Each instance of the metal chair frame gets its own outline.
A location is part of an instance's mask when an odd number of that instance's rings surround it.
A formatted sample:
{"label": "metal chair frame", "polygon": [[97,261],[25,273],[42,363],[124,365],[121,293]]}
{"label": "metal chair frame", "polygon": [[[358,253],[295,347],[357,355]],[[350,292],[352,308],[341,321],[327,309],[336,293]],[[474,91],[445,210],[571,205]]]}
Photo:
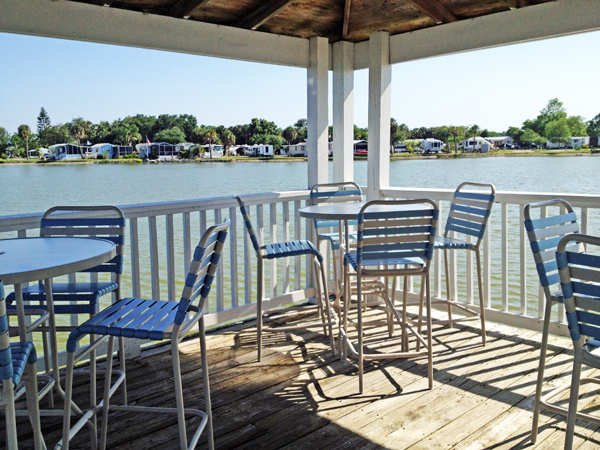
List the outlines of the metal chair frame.
{"label": "metal chair frame", "polygon": [[[119,301],[101,312],[71,332],[67,345],[67,364],[63,437],[56,448],[68,449],[70,438],[85,425],[94,430],[91,448],[97,448],[95,424],[89,420],[102,410],[100,449],[106,449],[109,410],[148,414],[177,414],[180,450],[195,448],[204,429],[208,426],[208,442],[210,450],[214,449],[214,443],[204,318],[211,286],[215,277],[230,223],[228,218],[224,223],[210,227],[203,235],[194,253],[180,301],[174,302],[127,298]],[[176,408],[117,405],[110,404],[110,398],[125,378],[125,373],[118,372],[118,378],[112,386],[112,356],[107,358],[103,400],[83,414],[72,401],[74,365],[101,344],[108,340],[108,355],[112,355],[115,337],[135,338],[153,341],[170,340],[176,403]],[[198,324],[206,412],[195,409],[185,409],[184,404],[178,344]],[[186,415],[201,417],[200,423],[188,444],[185,420]],[[76,354],[78,340],[87,335],[100,336],[86,349]],[[71,409],[81,417],[71,429],[70,424]]]}
{"label": "metal chair frame", "polygon": [[[483,295],[483,287],[481,265],[480,245],[484,237],[488,221],[495,198],[495,186],[492,184],[465,182],[459,185],[454,194],[445,228],[444,235],[436,238],[435,249],[444,251],[446,287],[447,298],[443,300],[433,300],[433,304],[442,304],[447,306],[448,319],[435,320],[436,324],[453,326],[451,324],[480,319],[482,343],[485,347],[486,340],[485,321],[485,307]],[[451,282],[456,282],[450,279],[449,273],[448,250],[460,250],[474,251],[476,257],[477,279],[479,298],[479,312],[464,304],[452,298]],[[455,232],[476,238],[475,243],[449,237],[450,232]],[[464,187],[490,188],[490,194],[478,192],[463,192]],[[452,306],[469,316],[453,319],[452,317]]]}
{"label": "metal chair frame", "polygon": [[[559,303],[563,303],[563,297],[560,288],[560,279],[555,257],[556,249],[561,238],[570,233],[579,233],[577,217],[572,207],[567,201],[559,199],[527,204],[524,209],[524,225],[529,239],[541,286],[546,300],[544,309],[542,339],[540,350],[540,357],[534,402],[531,440],[534,444],[537,438],[540,409],[542,405],[547,409],[556,413],[567,415],[567,409],[549,402],[553,395],[542,396],[544,376],[552,308]],[[565,211],[557,215],[548,217],[546,211],[547,207],[559,207]],[[533,219],[533,212],[540,209],[539,219]]]}
{"label": "metal chair frame", "polygon": [[36,368],[35,364],[37,360],[36,350],[32,342],[10,342],[8,318],[6,308],[3,284],[0,280],[0,373],[2,380],[2,396],[0,403],[0,409],[4,410],[6,430],[6,442],[8,450],[18,450],[18,441],[16,419],[15,401],[25,393],[26,397],[28,415],[33,429],[34,443],[35,450],[41,450],[46,448],[41,429]]}
{"label": "metal chair frame", "polygon": [[[579,244],[584,243],[588,247],[595,247],[600,248],[600,238],[581,234],[571,234],[562,238],[559,243],[556,254],[556,258],[569,328],[574,347],[574,356],[565,441],[565,450],[571,450],[573,442],[576,417],[600,425],[600,417],[582,413],[577,411],[580,384],[585,383],[600,384],[600,379],[588,377],[581,378],[582,363],[596,369],[600,369],[600,356],[596,352],[600,347],[600,290],[600,256],[580,252]],[[568,388],[568,385],[557,389],[551,394],[556,395]],[[586,337],[592,339],[586,342]]]}
{"label": "metal chair frame", "polygon": [[[429,275],[438,221],[439,211],[437,204],[428,198],[419,200],[373,201],[367,203],[362,207],[358,217],[357,247],[355,252],[347,252],[344,257],[344,304],[343,325],[340,332],[346,344],[345,349],[358,360],[359,372],[359,393],[363,392],[364,360],[407,358],[426,356],[428,360],[428,370],[429,388],[433,388],[433,360],[432,349],[430,280]],[[384,308],[388,316],[388,329],[391,325],[390,318],[395,318],[402,331],[402,348],[401,352],[385,353],[366,353],[364,348],[363,313],[363,280],[368,279],[398,276],[420,276],[425,288],[425,295],[427,342],[407,319],[407,306],[406,297],[400,315],[386,289],[378,289],[376,293],[384,299]],[[355,348],[347,333],[348,317],[352,292],[350,276],[357,277],[356,299],[357,303],[357,311],[358,349]],[[378,205],[419,205],[420,208],[387,212],[370,212],[370,208]],[[408,331],[415,336],[418,347],[416,351],[409,351]],[[355,269],[354,274],[349,271],[350,265]],[[422,344],[426,350],[419,350]]]}
{"label": "metal chair frame", "polygon": [[[345,243],[342,231],[344,229],[344,225],[342,221],[331,221],[319,219],[314,219],[313,223],[317,233],[317,246],[320,247],[321,242],[327,241],[331,249],[333,264],[334,279],[336,290],[339,294],[341,290],[341,280],[342,276],[341,272],[343,265],[343,256],[349,243]],[[359,185],[353,182],[338,182],[340,183],[317,184],[311,188],[309,203],[315,205],[323,203],[339,203],[360,202],[363,200],[362,195],[362,191]],[[338,227],[339,233],[319,233],[319,229]],[[350,221],[349,226],[357,226],[357,221]],[[356,240],[356,233],[350,234],[350,239]]]}
{"label": "metal chair frame", "polygon": [[[333,326],[338,327],[339,322],[336,314],[329,299],[326,276],[322,256],[312,242],[305,240],[263,245],[259,243],[251,222],[249,212],[244,202],[240,196],[233,196],[237,201],[244,220],[246,230],[250,238],[256,254],[257,260],[257,331],[258,361],[262,361],[262,332],[285,332],[322,327],[325,335],[329,334],[332,352],[336,354],[333,332]],[[295,305],[288,308],[278,308],[264,311],[263,304],[266,300],[264,294],[264,261],[304,255],[313,259],[314,279],[316,283],[316,305]],[[280,313],[291,310],[298,311],[314,310],[318,310],[321,320],[321,324],[304,324],[288,326],[268,327],[263,326],[263,317],[272,314]]]}

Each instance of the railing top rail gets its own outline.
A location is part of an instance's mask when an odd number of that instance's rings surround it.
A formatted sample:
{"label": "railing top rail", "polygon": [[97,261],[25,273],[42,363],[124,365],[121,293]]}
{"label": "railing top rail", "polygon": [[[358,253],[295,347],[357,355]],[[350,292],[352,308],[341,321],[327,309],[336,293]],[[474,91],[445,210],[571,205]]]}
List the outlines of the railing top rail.
{"label": "railing top rail", "polygon": [[[524,204],[560,198],[566,200],[572,205],[578,207],[585,207],[600,208],[600,195],[569,193],[539,192],[496,191],[496,203]],[[382,190],[383,197],[392,197],[405,196],[414,198],[417,197],[425,197],[437,200],[451,201],[455,191],[454,189],[409,188],[397,188],[395,187]]]}
{"label": "railing top rail", "polygon": [[[127,205],[120,205],[119,207],[128,219],[198,211],[216,209],[237,208],[237,201],[231,196],[202,199]],[[310,190],[283,191],[244,195],[244,200],[247,205],[269,204],[286,201],[305,200],[309,198]],[[0,216],[0,232],[6,232],[38,228],[43,212],[30,214]]]}

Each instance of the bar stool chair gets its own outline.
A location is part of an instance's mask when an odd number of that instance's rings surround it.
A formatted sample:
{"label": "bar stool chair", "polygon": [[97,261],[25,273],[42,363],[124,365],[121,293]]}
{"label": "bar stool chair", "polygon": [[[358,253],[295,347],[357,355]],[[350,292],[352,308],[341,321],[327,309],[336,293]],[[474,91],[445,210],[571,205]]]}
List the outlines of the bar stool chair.
{"label": "bar stool chair", "polygon": [[[444,251],[446,286],[447,298],[443,300],[436,300],[431,303],[447,305],[448,315],[448,320],[435,320],[435,324],[451,324],[471,320],[480,320],[482,341],[484,346],[486,342],[485,321],[485,309],[483,293],[480,250],[478,250],[485,234],[487,224],[495,199],[495,186],[491,184],[486,184],[470,182],[463,182],[456,190],[454,194],[449,215],[446,223],[444,235],[436,237],[435,248]],[[452,298],[451,281],[449,275],[448,250],[465,250],[475,252],[476,260],[480,311],[478,312]],[[452,306],[469,315],[469,317],[452,319]],[[470,187],[489,189],[489,193],[485,192],[465,192],[464,189]],[[450,232],[456,232],[466,237],[463,239],[457,239],[449,237]],[[467,235],[475,238],[475,242],[470,242],[466,239]]]}
{"label": "bar stool chair", "polygon": [[0,373],[2,380],[2,398],[0,404],[0,409],[4,410],[6,429],[6,441],[8,450],[14,450],[18,449],[17,429],[16,422],[15,401],[25,393],[26,395],[28,415],[33,429],[34,441],[34,446],[36,450],[46,449],[41,429],[39,411],[37,378],[35,366],[37,359],[36,351],[33,342],[10,342],[8,318],[6,314],[6,308],[3,284],[0,280]]}
{"label": "bar stool chair", "polygon": [[[346,250],[347,243],[340,242],[340,237],[344,224],[340,221],[333,221],[318,219],[314,219],[314,226],[317,231],[317,247],[319,247],[321,242],[327,241],[331,249],[333,262],[334,278],[336,289],[339,293],[341,286],[342,255]],[[341,183],[317,184],[312,187],[310,194],[310,204],[315,205],[323,203],[337,203],[362,202],[362,191],[359,185],[353,182],[339,182]],[[339,232],[324,233],[319,231],[320,229],[338,227]],[[356,240],[356,233],[349,233],[349,238],[354,241]],[[348,226],[357,226],[357,221],[349,221]]]}
{"label": "bar stool chair", "polygon": [[[176,302],[131,298],[122,299],[81,325],[71,332],[67,344],[67,363],[63,436],[56,448],[68,449],[70,439],[84,425],[95,427],[88,420],[102,410],[101,436],[100,445],[102,450],[106,448],[108,417],[109,410],[147,414],[177,414],[181,450],[188,449],[188,440],[185,421],[186,416],[195,416],[201,419],[193,436],[189,442],[189,449],[194,449],[204,429],[208,426],[208,444],[210,449],[214,449],[212,419],[204,319],[208,297],[219,263],[230,222],[226,219],[224,223],[210,227],[204,234],[195,250],[180,301]],[[120,373],[116,382],[111,387],[113,343],[115,337],[133,338],[153,341],[170,340],[176,403],[176,408],[115,405],[110,404],[110,397],[126,377],[125,373]],[[75,364],[108,339],[106,378],[104,386],[104,399],[84,414],[74,426],[70,428],[70,409],[77,411],[76,405],[72,404],[73,374]],[[206,412],[195,409],[184,409],[183,392],[178,344],[198,323]],[[78,341],[85,335],[99,336],[90,346],[75,355]]]}
{"label": "bar stool chair", "polygon": [[[600,417],[577,411],[580,384],[591,383],[600,384],[600,379],[589,377],[581,378],[582,364],[600,370],[600,356],[598,352],[600,348],[600,257],[596,254],[600,247],[600,238],[581,234],[571,234],[562,238],[559,243],[556,254],[556,258],[569,328],[574,347],[574,358],[568,412],[566,435],[564,448],[568,450],[572,449],[576,417],[592,423],[600,424]],[[552,392],[554,396],[569,388],[568,383]],[[585,243],[587,247],[586,253],[579,252],[579,243]],[[590,247],[595,247],[596,255],[590,254]]]}
{"label": "bar stool chair", "polygon": [[[100,306],[100,297],[113,292],[115,300],[121,299],[120,289],[125,239],[125,220],[123,212],[116,206],[57,206],[45,211],[40,223],[40,237],[90,237],[108,240],[116,244],[117,256],[104,264],[85,270],[78,274],[72,274],[67,283],[53,283],[54,314],[69,315],[86,314],[91,317],[98,313]],[[41,282],[23,288],[23,299],[30,304],[24,307],[35,315],[35,310],[45,309],[46,296],[45,284]],[[119,346],[121,370],[125,371],[125,354],[123,341],[119,338]],[[90,354],[90,377],[95,379],[95,350]],[[17,308],[13,305],[15,294],[11,293],[7,298],[8,308],[11,313]],[[71,331],[76,328],[76,324],[55,327],[58,332]],[[50,355],[46,334],[43,334],[44,355]],[[96,404],[95,389],[90,389],[90,404]],[[110,281],[98,281],[98,275],[110,276]],[[123,401],[127,403],[126,385],[123,385]],[[82,281],[81,277],[87,277],[88,281]],[[49,362],[46,358],[46,367],[49,368]]]}
{"label": "bar stool chair", "polygon": [[[257,256],[257,327],[258,361],[262,360],[262,332],[283,332],[322,327],[325,334],[329,334],[332,352],[336,354],[333,332],[333,326],[338,326],[338,319],[329,299],[326,276],[322,256],[313,243],[307,240],[302,240],[270,244],[260,246],[251,222],[248,210],[244,202],[240,196],[233,196],[237,201],[244,220],[245,226]],[[316,297],[317,305],[299,306],[293,306],[289,308],[264,308],[263,302],[267,301],[264,297],[264,260],[269,260],[301,256],[312,257],[313,262],[314,278],[316,282],[317,293]],[[289,326],[269,327],[263,327],[263,316],[273,313],[280,313],[287,310],[302,311],[309,310],[317,308],[321,319],[321,324],[305,324]]]}
{"label": "bar stool chair", "polygon": [[[434,248],[439,212],[437,205],[434,201],[427,199],[419,200],[387,201],[370,201],[362,207],[358,217],[357,251],[347,252],[344,257],[344,308],[343,325],[340,331],[350,354],[358,359],[359,373],[359,392],[363,393],[364,360],[428,356],[428,368],[429,388],[433,388],[433,366],[431,324],[431,304],[429,271]],[[425,295],[427,342],[421,335],[407,320],[407,306],[405,302],[400,316],[390,295],[383,295],[386,313],[396,319],[402,331],[402,351],[390,353],[366,353],[364,348],[363,297],[363,281],[370,278],[393,277],[398,276],[420,276],[425,286]],[[352,276],[357,278],[357,313],[358,349],[355,348],[347,333],[348,316],[352,289],[350,280]],[[414,335],[419,346],[423,344],[424,350],[409,351],[408,340],[408,330]],[[389,206],[397,206],[398,210],[390,210]],[[387,207],[384,209],[377,208],[382,205]]]}
{"label": "bar stool chair", "polygon": [[[531,441],[535,444],[537,437],[540,409],[542,405],[547,409],[556,413],[567,415],[567,409],[551,403],[547,400],[553,396],[547,395],[542,398],[542,390],[552,309],[557,303],[563,303],[563,295],[560,289],[560,280],[556,258],[556,252],[558,244],[562,237],[570,233],[579,233],[577,217],[572,207],[567,201],[560,199],[531,203],[524,207],[524,225],[529,239],[540,282],[546,299],[544,313],[543,330],[535,398],[534,403]],[[549,207],[557,207],[564,208],[564,213],[546,217],[545,209]],[[583,246],[579,244],[572,244],[570,251],[583,251]],[[540,218],[533,219],[534,211],[540,211],[534,214]]]}

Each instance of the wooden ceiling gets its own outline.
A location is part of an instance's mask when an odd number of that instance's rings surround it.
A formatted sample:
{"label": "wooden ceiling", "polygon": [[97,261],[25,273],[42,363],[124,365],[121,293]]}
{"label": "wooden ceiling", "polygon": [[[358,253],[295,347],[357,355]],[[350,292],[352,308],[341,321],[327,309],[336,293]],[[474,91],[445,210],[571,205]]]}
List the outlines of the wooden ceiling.
{"label": "wooden ceiling", "polygon": [[304,38],[319,36],[328,38],[331,43],[341,40],[356,42],[367,40],[372,32],[384,30],[393,35],[481,16],[548,2],[554,0],[119,0],[71,0],[105,7],[116,8],[174,17],[184,20],[191,20]]}

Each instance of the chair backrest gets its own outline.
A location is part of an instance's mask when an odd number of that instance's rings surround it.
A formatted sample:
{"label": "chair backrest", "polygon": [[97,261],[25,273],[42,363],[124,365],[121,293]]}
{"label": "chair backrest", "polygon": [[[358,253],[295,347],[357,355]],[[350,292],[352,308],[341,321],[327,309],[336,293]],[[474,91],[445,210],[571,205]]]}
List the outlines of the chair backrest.
{"label": "chair backrest", "polygon": [[10,348],[9,325],[8,318],[6,312],[4,289],[2,281],[0,281],[0,375],[2,380],[7,380],[12,378],[13,374],[12,357]]}
{"label": "chair backrest", "polygon": [[[560,199],[551,200],[527,204],[524,209],[524,225],[529,239],[541,285],[548,302],[551,298],[552,293],[557,290],[560,282],[555,254],[559,242],[563,236],[572,233],[579,233],[579,228],[577,221],[577,217],[571,206],[567,201]],[[543,209],[549,207],[562,207],[566,212],[547,217],[541,217]],[[539,219],[531,218],[536,210],[540,210]],[[578,245],[578,251],[583,250]]]}
{"label": "chair backrest", "polygon": [[[194,252],[193,257],[179,304],[175,319],[175,324],[180,325],[184,322],[191,307],[195,306],[199,309],[190,323],[194,323],[205,312],[204,308],[217,270],[230,224],[230,220],[226,219],[223,223],[212,226],[202,236]],[[197,301],[197,305],[193,304]]]}
{"label": "chair backrest", "polygon": [[[495,199],[495,186],[492,184],[488,184],[469,182],[463,182],[455,191],[452,202],[445,229],[445,237],[452,231],[462,234],[472,236],[476,238],[475,248],[478,247],[485,233],[487,224]],[[473,188],[484,188],[478,192],[465,192],[469,187]]]}
{"label": "chair backrest", "polygon": [[116,244],[116,256],[112,259],[101,265],[82,271],[82,272],[115,274],[118,282],[123,271],[123,261],[125,237],[125,220],[123,212],[115,206],[58,206],[47,210],[41,220],[40,227],[40,236],[45,237],[92,237],[108,240]]}
{"label": "chair backrest", "polygon": [[[370,201],[362,207],[358,217],[357,252],[357,261],[359,265],[368,260],[373,261],[392,258],[420,258],[426,261],[426,270],[428,270],[433,253],[439,215],[438,205],[432,200],[428,199],[418,199],[414,200],[388,201]],[[378,208],[379,205],[386,205],[385,210]],[[397,206],[397,209],[389,210],[389,206]]]}
{"label": "chair backrest", "polygon": [[245,204],[240,196],[233,196],[237,201],[239,205],[240,211],[243,217],[244,221],[245,227],[251,240],[253,246],[258,256],[260,253],[260,245],[259,243],[251,222],[249,212]]}
{"label": "chair backrest", "polygon": [[571,234],[562,238],[558,244],[556,257],[567,316],[567,320],[569,331],[574,342],[579,342],[581,335],[600,340],[600,256],[572,250],[577,248],[580,243],[586,243],[588,252],[592,246],[600,248],[600,238],[581,234]]}
{"label": "chair backrest", "polygon": [[[317,184],[312,187],[310,194],[310,205],[314,205],[322,203],[340,203],[359,202],[363,201],[362,191],[359,185],[353,182],[341,182],[339,183]],[[339,221],[335,221],[318,219],[314,219],[314,224],[315,228],[326,228],[339,226]],[[356,225],[358,221],[349,221],[349,225]]]}

